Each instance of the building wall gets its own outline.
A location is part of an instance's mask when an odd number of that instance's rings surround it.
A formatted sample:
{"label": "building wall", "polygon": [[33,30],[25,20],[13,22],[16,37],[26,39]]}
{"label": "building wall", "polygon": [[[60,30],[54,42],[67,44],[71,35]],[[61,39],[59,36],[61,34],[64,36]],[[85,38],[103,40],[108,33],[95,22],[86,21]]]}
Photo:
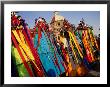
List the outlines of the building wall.
{"label": "building wall", "polygon": [[53,22],[51,25],[54,30],[52,31],[59,31],[63,26],[63,20],[60,20]]}

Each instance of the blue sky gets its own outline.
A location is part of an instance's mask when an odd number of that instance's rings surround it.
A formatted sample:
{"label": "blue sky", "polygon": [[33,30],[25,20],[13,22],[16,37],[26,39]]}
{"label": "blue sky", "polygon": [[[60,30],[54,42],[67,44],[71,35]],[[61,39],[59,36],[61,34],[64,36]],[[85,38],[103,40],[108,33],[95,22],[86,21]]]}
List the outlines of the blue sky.
{"label": "blue sky", "polygon": [[[99,34],[100,18],[100,12],[98,11],[60,11],[59,14],[65,17],[71,24],[75,24],[77,26],[78,25],[80,20],[83,18],[84,19],[86,24],[93,26],[94,30],[94,34],[97,35]],[[33,28],[35,24],[35,19],[41,17],[45,18],[45,19],[49,24],[53,16],[53,11],[19,11],[19,13],[16,13],[21,16],[22,16],[23,20],[24,18],[26,22],[30,28]]]}

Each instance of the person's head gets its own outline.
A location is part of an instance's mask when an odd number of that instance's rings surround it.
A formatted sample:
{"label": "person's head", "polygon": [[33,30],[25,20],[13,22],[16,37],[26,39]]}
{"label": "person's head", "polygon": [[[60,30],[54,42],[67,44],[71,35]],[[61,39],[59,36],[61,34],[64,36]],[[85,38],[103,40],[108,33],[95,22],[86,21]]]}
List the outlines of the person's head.
{"label": "person's head", "polygon": [[16,17],[20,20],[21,18],[21,16]]}

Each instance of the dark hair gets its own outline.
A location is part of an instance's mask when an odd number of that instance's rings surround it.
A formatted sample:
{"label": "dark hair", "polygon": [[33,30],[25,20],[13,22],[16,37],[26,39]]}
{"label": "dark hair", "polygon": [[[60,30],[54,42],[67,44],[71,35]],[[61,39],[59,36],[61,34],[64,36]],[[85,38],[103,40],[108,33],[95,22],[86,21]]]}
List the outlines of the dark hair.
{"label": "dark hair", "polygon": [[21,16],[17,16],[18,20]]}

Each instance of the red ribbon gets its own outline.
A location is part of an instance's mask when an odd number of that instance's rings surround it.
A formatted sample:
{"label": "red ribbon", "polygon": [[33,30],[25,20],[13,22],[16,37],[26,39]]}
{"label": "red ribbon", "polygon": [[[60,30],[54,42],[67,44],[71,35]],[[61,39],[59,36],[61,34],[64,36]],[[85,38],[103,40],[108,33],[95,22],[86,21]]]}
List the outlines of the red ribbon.
{"label": "red ribbon", "polygon": [[31,43],[30,43],[27,35],[24,29],[23,32],[23,33],[28,44],[32,52],[35,59],[37,65],[40,70],[41,71],[36,70],[41,73],[39,73],[39,76],[43,76],[43,68],[42,70],[40,59],[36,50],[35,49],[33,43],[31,46]]}
{"label": "red ribbon", "polygon": [[39,22],[41,23],[37,23],[36,26],[37,28],[38,26],[38,45],[40,45],[40,40],[42,36],[41,32],[43,27],[44,30],[46,30],[46,24],[43,22]]}
{"label": "red ribbon", "polygon": [[16,26],[20,24],[20,23],[19,19],[15,16],[12,16],[12,20],[11,21],[13,26]]}
{"label": "red ribbon", "polygon": [[25,59],[20,49],[14,36],[12,32],[11,33],[11,37],[14,44],[18,51],[20,55],[24,65],[28,72],[31,77],[33,77],[33,74],[28,64],[27,64]]}

